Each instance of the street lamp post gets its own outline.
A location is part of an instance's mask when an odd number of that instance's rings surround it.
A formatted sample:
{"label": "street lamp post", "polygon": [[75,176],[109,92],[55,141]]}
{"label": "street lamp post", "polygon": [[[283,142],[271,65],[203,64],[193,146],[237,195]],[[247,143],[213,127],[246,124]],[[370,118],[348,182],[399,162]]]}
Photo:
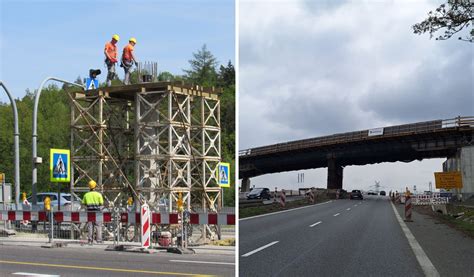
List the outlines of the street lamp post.
{"label": "street lamp post", "polygon": [[33,200],[32,204],[35,205],[38,203],[36,198],[37,194],[37,165],[42,163],[42,159],[39,157],[37,157],[37,117],[39,101],[39,98],[45,83],[51,80],[61,82],[65,84],[68,84],[83,88],[84,86],[57,78],[53,77],[48,77],[42,82],[38,90],[35,94],[35,98],[33,115],[32,132],[32,160],[33,164],[32,177],[32,190]]}
{"label": "street lamp post", "polygon": [[16,103],[12,97],[10,93],[2,81],[0,81],[0,86],[2,86],[7,94],[11,102],[13,111],[14,125],[14,162],[15,166],[14,170],[15,180],[15,202],[18,208],[19,203],[20,191],[20,180],[19,157],[19,136],[18,117],[18,113]]}

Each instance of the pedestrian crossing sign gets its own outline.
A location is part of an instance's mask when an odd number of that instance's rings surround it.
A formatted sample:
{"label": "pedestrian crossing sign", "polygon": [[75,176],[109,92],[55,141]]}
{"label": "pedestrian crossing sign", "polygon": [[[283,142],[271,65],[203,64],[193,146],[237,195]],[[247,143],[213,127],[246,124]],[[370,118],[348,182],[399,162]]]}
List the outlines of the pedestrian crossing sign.
{"label": "pedestrian crossing sign", "polygon": [[93,78],[86,78],[86,90],[90,90],[99,88],[99,81],[97,79]]}
{"label": "pedestrian crossing sign", "polygon": [[60,149],[50,149],[50,182],[70,182],[70,150]]}
{"label": "pedestrian crossing sign", "polygon": [[218,168],[217,175],[218,183],[220,187],[230,187],[230,164],[228,163],[219,163]]}

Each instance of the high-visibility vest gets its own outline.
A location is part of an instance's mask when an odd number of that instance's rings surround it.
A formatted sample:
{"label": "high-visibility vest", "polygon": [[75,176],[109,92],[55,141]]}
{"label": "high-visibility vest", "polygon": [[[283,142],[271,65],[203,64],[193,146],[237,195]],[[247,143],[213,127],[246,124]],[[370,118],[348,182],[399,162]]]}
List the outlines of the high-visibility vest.
{"label": "high-visibility vest", "polygon": [[99,210],[101,205],[102,207],[104,202],[102,195],[98,192],[94,191],[90,191],[84,195],[82,202],[82,204],[86,205],[88,210]]}

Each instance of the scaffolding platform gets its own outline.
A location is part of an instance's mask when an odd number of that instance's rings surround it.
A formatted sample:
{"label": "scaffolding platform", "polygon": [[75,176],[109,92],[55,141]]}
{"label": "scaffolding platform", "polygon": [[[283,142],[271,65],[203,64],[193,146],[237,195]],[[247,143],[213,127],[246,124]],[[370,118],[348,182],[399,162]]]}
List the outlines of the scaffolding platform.
{"label": "scaffolding platform", "polygon": [[216,172],[221,156],[220,89],[200,87],[179,82],[154,82],[122,86],[105,87],[92,90],[70,93],[71,117],[71,143],[72,169],[71,191],[76,194],[87,191],[87,182],[92,179],[97,182],[98,190],[103,193],[107,207],[124,206],[129,197],[147,201],[152,209],[165,209],[170,212],[176,211],[176,203],[180,192],[188,210],[218,210],[223,206],[222,191],[218,185]]}

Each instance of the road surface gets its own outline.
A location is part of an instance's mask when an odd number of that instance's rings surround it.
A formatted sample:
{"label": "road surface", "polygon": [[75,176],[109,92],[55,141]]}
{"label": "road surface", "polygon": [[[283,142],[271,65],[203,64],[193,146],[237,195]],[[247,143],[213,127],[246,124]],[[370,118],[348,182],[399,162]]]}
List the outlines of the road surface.
{"label": "road surface", "polygon": [[377,196],[370,196],[363,200],[352,200],[344,199],[331,201],[326,203],[286,212],[240,220],[239,230],[239,272],[240,276],[424,276],[427,271],[434,269],[434,274],[438,273],[434,267],[432,268],[421,258],[422,263],[418,262],[419,256],[415,256],[414,251],[395,214],[394,208],[387,197]]}
{"label": "road surface", "polygon": [[148,254],[138,253],[107,251],[85,247],[81,248],[64,248],[48,249],[37,247],[0,245],[0,276],[23,276],[27,273],[45,274],[55,276],[176,276],[212,275],[227,276],[235,276],[235,259],[233,255],[206,254],[183,255],[163,253]]}

